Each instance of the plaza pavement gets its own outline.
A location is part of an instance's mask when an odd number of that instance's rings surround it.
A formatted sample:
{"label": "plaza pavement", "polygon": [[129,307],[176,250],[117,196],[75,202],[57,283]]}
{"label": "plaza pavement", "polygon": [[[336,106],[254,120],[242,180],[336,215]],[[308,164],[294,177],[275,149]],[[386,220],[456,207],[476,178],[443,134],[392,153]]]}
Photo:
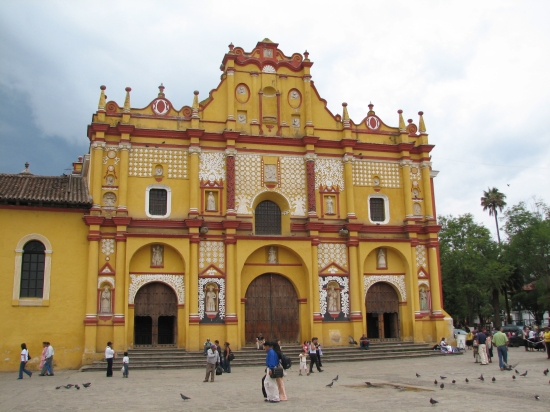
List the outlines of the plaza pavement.
{"label": "plaza pavement", "polygon": [[[264,403],[260,385],[263,369],[259,367],[233,368],[233,373],[217,376],[215,383],[203,383],[205,369],[145,371],[132,371],[130,362],[130,378],[124,380],[117,369],[112,378],[106,378],[104,372],[81,372],[73,370],[55,370],[55,377],[39,377],[36,371],[31,379],[17,380],[17,373],[0,373],[0,411],[256,411],[261,410],[296,411],[418,411],[422,410],[459,411],[521,410],[550,411],[550,375],[545,377],[542,372],[550,363],[544,352],[525,352],[523,348],[510,348],[509,359],[512,364],[519,362],[518,372],[528,371],[528,376],[512,378],[513,372],[500,372],[496,357],[489,366],[475,365],[471,351],[461,356],[445,356],[350,363],[326,363],[323,373],[316,372],[309,376],[298,376],[298,359],[293,359],[294,364],[285,380],[289,401],[276,404]],[[56,390],[55,386],[91,382],[90,388]],[[326,387],[337,374],[339,379],[331,389]],[[430,396],[440,402],[432,407],[429,402]],[[179,393],[187,395],[192,399],[184,402]],[[485,378],[484,383],[476,379],[482,372]],[[369,389],[364,381],[369,381],[376,386]],[[540,401],[535,400],[534,393],[540,394]],[[445,389],[440,389],[439,382],[445,383]],[[490,382],[493,375],[498,380],[494,383]],[[440,375],[448,376],[444,381],[440,380]]]}

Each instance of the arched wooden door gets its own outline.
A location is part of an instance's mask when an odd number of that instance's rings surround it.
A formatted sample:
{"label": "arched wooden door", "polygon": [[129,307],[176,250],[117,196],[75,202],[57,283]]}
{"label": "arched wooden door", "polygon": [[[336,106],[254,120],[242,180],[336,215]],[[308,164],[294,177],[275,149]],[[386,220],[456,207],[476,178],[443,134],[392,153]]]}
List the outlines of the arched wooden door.
{"label": "arched wooden door", "polygon": [[397,293],[392,286],[384,282],[376,282],[368,290],[366,296],[367,328],[367,336],[372,339],[378,339],[399,338],[399,301]]}
{"label": "arched wooden door", "polygon": [[136,295],[134,303],[134,346],[140,347],[174,346],[177,341],[177,297],[172,288],[163,283],[155,282],[146,285],[139,289]]}
{"label": "arched wooden door", "polygon": [[299,306],[297,294],[291,282],[283,276],[275,274],[265,274],[256,278],[249,286],[246,293],[245,314],[245,326],[246,342],[255,342],[256,336],[261,332],[267,340],[277,339],[285,343],[299,343]]}

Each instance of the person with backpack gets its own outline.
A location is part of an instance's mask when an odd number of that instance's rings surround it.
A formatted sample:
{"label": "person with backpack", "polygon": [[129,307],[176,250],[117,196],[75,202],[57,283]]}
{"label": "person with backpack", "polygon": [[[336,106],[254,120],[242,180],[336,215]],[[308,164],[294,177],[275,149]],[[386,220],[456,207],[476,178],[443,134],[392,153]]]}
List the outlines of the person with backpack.
{"label": "person with backpack", "polygon": [[[288,401],[287,397],[284,382],[282,377],[280,378],[276,378],[276,383],[278,388],[280,401]],[[286,377],[286,373],[282,360],[284,356],[281,349],[279,341],[274,341],[272,347],[275,352],[276,353],[279,360],[279,362],[283,367],[283,372]]]}
{"label": "person with backpack", "polygon": [[230,362],[234,359],[234,355],[232,351],[231,350],[229,342],[225,342],[224,345],[225,349],[224,350],[224,358],[223,367],[225,372],[227,373],[231,373],[231,367]]}

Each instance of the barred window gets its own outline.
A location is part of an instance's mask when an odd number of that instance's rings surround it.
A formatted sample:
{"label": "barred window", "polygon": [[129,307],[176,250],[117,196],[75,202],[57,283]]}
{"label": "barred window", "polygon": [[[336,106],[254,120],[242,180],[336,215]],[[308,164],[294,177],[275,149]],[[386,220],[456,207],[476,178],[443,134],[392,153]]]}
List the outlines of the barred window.
{"label": "barred window", "polygon": [[149,189],[149,214],[157,216],[163,216],[167,214],[167,190],[163,189]]}
{"label": "barred window", "polygon": [[374,222],[383,222],[386,220],[385,211],[385,202],[383,198],[378,198],[374,197],[369,199],[370,220]]}
{"label": "barred window", "polygon": [[259,235],[281,235],[281,211],[277,204],[271,201],[264,201],[259,203],[255,211],[255,233]]}
{"label": "barred window", "polygon": [[45,258],[45,246],[39,241],[34,240],[25,244],[23,251],[21,271],[20,298],[29,297],[35,298],[33,297],[43,298],[44,280]]}

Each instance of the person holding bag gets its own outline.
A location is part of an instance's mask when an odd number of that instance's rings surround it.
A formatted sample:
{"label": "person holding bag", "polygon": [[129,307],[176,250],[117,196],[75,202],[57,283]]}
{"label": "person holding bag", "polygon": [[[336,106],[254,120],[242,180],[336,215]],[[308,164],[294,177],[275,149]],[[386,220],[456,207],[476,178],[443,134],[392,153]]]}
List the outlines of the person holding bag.
{"label": "person holding bag", "polygon": [[23,379],[23,372],[29,376],[30,377],[32,377],[32,372],[29,371],[25,368],[27,363],[29,359],[28,351],[25,343],[22,343],[21,346],[22,352],[21,350],[20,357],[20,364],[19,375],[18,380]]}
{"label": "person holding bag", "polygon": [[[283,367],[283,376],[275,378],[276,381],[279,393],[279,397],[280,401],[285,401],[289,400],[287,399],[285,387],[283,378],[286,374]],[[279,363],[278,367],[282,367],[282,358],[283,356],[279,341],[274,341],[273,344],[273,349],[277,355],[278,359],[279,359]]]}
{"label": "person holding bag", "polygon": [[276,381],[276,379],[279,374],[279,367],[281,378],[283,369],[279,364],[279,359],[276,353],[273,348],[273,342],[264,342],[264,348],[267,352],[266,357],[266,374],[264,380],[264,386],[267,396],[265,400],[267,402],[273,403],[277,403],[280,401],[278,388]]}

